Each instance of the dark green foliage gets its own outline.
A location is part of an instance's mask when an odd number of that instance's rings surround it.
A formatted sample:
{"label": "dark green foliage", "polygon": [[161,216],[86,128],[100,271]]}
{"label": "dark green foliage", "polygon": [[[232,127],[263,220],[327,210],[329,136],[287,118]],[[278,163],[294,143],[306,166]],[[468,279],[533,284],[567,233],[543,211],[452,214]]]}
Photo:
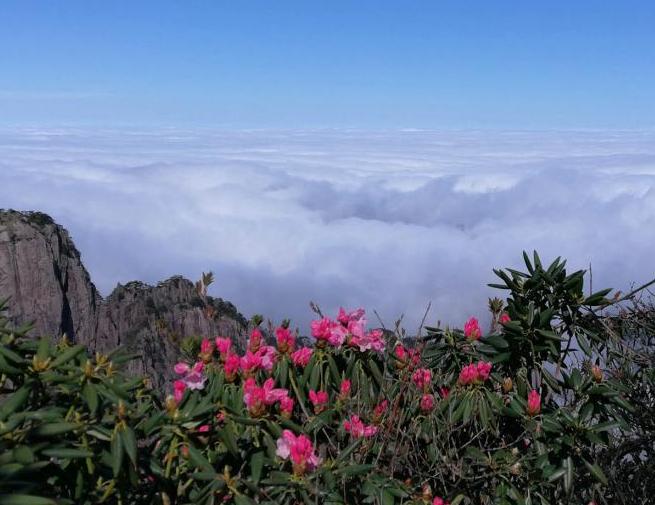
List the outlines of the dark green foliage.
{"label": "dark green foliage", "polygon": [[[535,252],[533,259],[525,255],[526,271],[496,270],[508,295],[507,301],[493,300],[493,331],[477,340],[458,330],[427,327],[408,350],[401,331],[384,333],[386,351],[361,350],[347,340],[343,346],[317,345],[307,366],[296,364],[281,346],[271,372],[259,370],[251,376],[259,386],[268,378],[278,388],[286,388],[295,405],[287,416],[274,401],[255,413],[244,404],[245,375],[227,375],[219,351],[201,352],[201,338],[187,338],[182,344],[187,363],[203,360],[206,382],[201,390],[187,390],[176,400],[169,396],[163,403],[138,378],[130,379],[116,371],[130,357],[121,351],[91,359],[82,347],[24,338],[26,328],[11,330],[0,317],[0,381],[3,396],[0,413],[0,503],[234,504],[427,504],[440,495],[455,505],[565,505],[626,503],[630,485],[649,479],[654,444],[652,354],[643,353],[653,342],[641,340],[626,353],[626,343],[653,336],[654,318],[641,321],[637,328],[607,326],[615,320],[600,315],[597,307],[609,306],[605,291],[583,296],[584,271],[568,274],[561,260],[544,267]],[[276,454],[283,430],[306,435],[323,462],[314,470],[299,469]],[[493,362],[490,378],[465,384],[459,377],[464,366],[482,361]],[[355,415],[378,430],[371,438],[355,438],[344,430],[344,421]],[[330,398],[324,410],[314,410],[309,391],[325,391]],[[540,412],[529,412],[527,398],[531,390],[540,393]],[[428,368],[432,377],[419,388],[413,373]],[[352,390],[345,396],[339,391],[344,378],[352,382]],[[635,444],[650,443],[642,460]],[[433,398],[434,407],[425,408],[421,403],[425,396]],[[512,321],[500,323],[500,313],[506,312]],[[646,497],[648,483],[640,492]]]}

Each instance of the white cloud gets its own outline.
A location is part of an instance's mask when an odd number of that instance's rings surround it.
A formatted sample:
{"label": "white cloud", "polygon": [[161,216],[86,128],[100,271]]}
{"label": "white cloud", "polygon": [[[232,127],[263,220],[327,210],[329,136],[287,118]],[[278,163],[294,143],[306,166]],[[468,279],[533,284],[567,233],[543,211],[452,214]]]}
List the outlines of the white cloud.
{"label": "white cloud", "polygon": [[231,300],[248,315],[259,311],[276,318],[290,316],[305,325],[311,316],[306,304],[312,299],[331,312],[340,304],[377,309],[388,322],[404,312],[413,330],[429,300],[433,302],[432,320],[456,323],[472,314],[484,314],[486,297],[500,294],[484,286],[493,280],[492,267],[520,265],[520,250],[537,248],[546,259],[562,254],[576,267],[593,265],[595,286],[624,287],[653,275],[652,248],[655,238],[655,131],[513,132],[461,131],[240,131],[164,129],[140,131],[15,129],[0,131],[0,207],[44,210],[70,229],[99,288],[106,295],[116,283],[137,278],[153,282],[178,273],[197,278],[201,270],[214,269],[218,281],[213,293]]}

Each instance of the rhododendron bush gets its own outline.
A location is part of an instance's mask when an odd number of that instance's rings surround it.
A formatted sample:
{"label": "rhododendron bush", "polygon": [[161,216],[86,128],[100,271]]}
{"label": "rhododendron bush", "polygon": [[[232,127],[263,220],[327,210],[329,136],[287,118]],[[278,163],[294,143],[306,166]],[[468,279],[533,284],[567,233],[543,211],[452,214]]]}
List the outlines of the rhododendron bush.
{"label": "rhododendron bush", "polygon": [[462,322],[463,330],[426,326],[419,335],[408,338],[402,331],[371,327],[363,309],[341,310],[331,318],[318,312],[309,329],[314,347],[300,346],[299,333],[286,322],[269,332],[255,320],[249,333],[248,348],[238,352],[230,340],[220,336],[204,336],[196,351],[175,366],[177,379],[161,400],[140,379],[127,380],[115,370],[124,355],[88,357],[80,347],[25,340],[19,331],[4,330],[0,362],[5,398],[0,409],[0,431],[3,453],[0,459],[0,494],[43,500],[19,503],[185,503],[394,504],[549,504],[614,503],[598,458],[625,427],[624,417],[632,410],[620,382],[602,373],[610,344],[598,321],[598,307],[608,305],[607,290],[583,296],[583,271],[567,275],[564,263],[558,260],[545,269],[537,256],[525,259],[527,272],[496,270],[508,299],[490,301],[491,329],[486,333],[476,317]]}

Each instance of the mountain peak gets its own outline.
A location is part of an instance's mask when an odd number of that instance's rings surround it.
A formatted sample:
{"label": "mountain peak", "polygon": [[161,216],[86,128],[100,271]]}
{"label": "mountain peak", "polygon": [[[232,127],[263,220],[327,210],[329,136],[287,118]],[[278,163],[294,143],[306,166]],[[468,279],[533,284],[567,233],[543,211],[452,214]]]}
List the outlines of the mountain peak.
{"label": "mountain peak", "polygon": [[0,210],[0,299],[9,298],[9,319],[16,324],[34,322],[33,334],[58,337],[65,333],[72,340],[86,345],[90,351],[109,352],[121,344],[141,357],[129,364],[127,369],[136,374],[148,374],[154,385],[161,387],[172,378],[172,366],[179,358],[179,343],[188,336],[229,336],[239,344],[248,323],[231,302],[198,293],[193,282],[181,276],[175,276],[153,285],[138,281],[119,284],[105,300],[101,298],[81,260],[81,256],[67,231],[46,214],[39,212],[24,212],[12,210]]}

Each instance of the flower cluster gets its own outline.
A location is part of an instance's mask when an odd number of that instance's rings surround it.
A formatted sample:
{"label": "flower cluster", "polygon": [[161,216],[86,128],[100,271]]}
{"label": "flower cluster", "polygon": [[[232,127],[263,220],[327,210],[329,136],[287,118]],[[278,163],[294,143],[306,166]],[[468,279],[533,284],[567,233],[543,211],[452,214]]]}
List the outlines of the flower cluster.
{"label": "flower cluster", "polygon": [[203,373],[204,364],[201,360],[192,366],[182,362],[178,363],[174,366],[175,373],[182,376],[182,378],[174,382],[174,396],[176,401],[180,402],[186,389],[194,390],[203,389],[205,384],[206,378]]}
{"label": "flower cluster", "polygon": [[[243,400],[250,414],[255,417],[263,415],[266,410],[266,407],[274,404],[277,402],[283,402],[293,401],[289,396],[287,389],[274,387],[275,383],[274,378],[268,378],[264,383],[262,387],[258,386],[254,378],[250,377],[245,380],[243,387]],[[288,402],[283,405],[287,406]],[[280,409],[283,410],[282,404]]]}
{"label": "flower cluster", "polygon": [[472,363],[462,368],[461,373],[460,371],[458,382],[462,385],[477,384],[482,383],[488,379],[490,375],[492,367],[492,363],[481,361],[476,364]]}
{"label": "flower cluster", "polygon": [[378,429],[375,425],[366,425],[363,423],[358,415],[352,415],[349,420],[345,420],[343,423],[343,426],[346,432],[350,433],[353,438],[359,438],[361,437],[368,438],[373,436],[377,433]]}
{"label": "flower cluster", "polygon": [[328,393],[324,391],[319,391],[309,390],[309,398],[312,403],[314,407],[314,413],[319,414],[326,409],[329,399]]}
{"label": "flower cluster", "polygon": [[402,369],[408,366],[413,368],[419,365],[420,361],[420,352],[416,349],[409,349],[405,348],[402,344],[397,344],[394,350],[394,355],[396,359],[396,368]]}
{"label": "flower cluster", "polygon": [[292,353],[291,358],[293,363],[297,366],[302,368],[308,365],[313,353],[313,349],[306,347],[304,347],[299,349]]}
{"label": "flower cluster", "polygon": [[312,321],[311,326],[312,336],[317,340],[317,346],[321,347],[326,345],[326,343],[338,348],[346,343],[362,352],[370,350],[377,352],[383,352],[385,348],[385,343],[382,330],[378,329],[366,331],[366,322],[365,311],[361,308],[347,313],[343,308],[340,308],[336,322],[326,317],[319,320]]}
{"label": "flower cluster", "polygon": [[464,324],[464,334],[467,340],[479,340],[481,337],[481,332],[478,320],[474,317],[472,317]]}
{"label": "flower cluster", "polygon": [[412,375],[412,380],[418,389],[427,392],[430,386],[432,378],[432,373],[430,369],[420,368],[415,371]]}
{"label": "flower cluster", "polygon": [[292,463],[294,474],[298,475],[302,475],[307,471],[315,470],[321,463],[321,459],[316,455],[314,447],[311,441],[306,435],[302,434],[297,436],[291,431],[286,429],[282,432],[282,436],[277,441],[277,446],[276,455],[284,460],[290,459]]}

